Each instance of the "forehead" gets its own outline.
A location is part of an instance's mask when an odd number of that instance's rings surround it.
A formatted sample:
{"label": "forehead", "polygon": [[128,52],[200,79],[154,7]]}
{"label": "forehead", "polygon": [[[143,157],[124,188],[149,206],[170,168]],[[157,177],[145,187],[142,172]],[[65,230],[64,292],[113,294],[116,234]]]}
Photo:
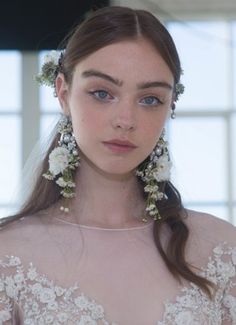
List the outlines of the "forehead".
{"label": "forehead", "polygon": [[76,65],[76,72],[79,74],[89,68],[100,70],[121,79],[129,79],[141,80],[145,79],[147,80],[159,78],[173,83],[174,78],[168,66],[155,47],[148,41],[144,39],[140,39],[136,40],[131,40],[121,41],[104,47],[91,54]]}

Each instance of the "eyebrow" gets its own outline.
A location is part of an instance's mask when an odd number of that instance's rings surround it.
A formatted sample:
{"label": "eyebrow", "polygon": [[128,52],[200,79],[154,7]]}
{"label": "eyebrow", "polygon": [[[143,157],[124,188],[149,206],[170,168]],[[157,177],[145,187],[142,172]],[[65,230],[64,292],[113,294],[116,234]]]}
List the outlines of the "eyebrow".
{"label": "eyebrow", "polygon": [[[97,77],[108,81],[120,87],[123,85],[123,81],[122,81],[102,72],[97,70],[91,69],[92,70],[87,70],[82,72],[82,77],[86,78],[91,77]],[[167,89],[172,90],[173,88],[170,84],[164,81],[149,81],[147,82],[143,82],[138,84],[137,87],[139,89],[144,89],[154,87],[162,87]]]}

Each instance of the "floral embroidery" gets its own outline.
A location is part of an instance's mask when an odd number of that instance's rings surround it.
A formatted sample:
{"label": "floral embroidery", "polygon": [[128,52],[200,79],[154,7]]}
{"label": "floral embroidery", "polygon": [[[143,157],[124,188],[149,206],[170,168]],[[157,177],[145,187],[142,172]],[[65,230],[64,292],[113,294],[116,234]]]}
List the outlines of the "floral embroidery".
{"label": "floral embroidery", "polygon": [[236,325],[236,297],[234,297],[230,294],[230,290],[236,286],[235,275],[236,277],[236,260],[235,258],[236,248],[227,247],[224,242],[213,249],[213,256],[209,257],[209,261],[206,268],[202,268],[200,275],[212,281],[217,287],[213,300],[210,300],[205,293],[200,290],[195,284],[191,283],[189,288],[185,287],[181,289],[182,294],[177,297],[175,303],[169,302],[165,302],[165,310],[163,320],[158,322],[157,325],[221,325],[223,320],[227,320],[231,322],[232,325]]}
{"label": "floral embroidery", "polygon": [[110,325],[105,319],[103,307],[87,297],[79,291],[79,285],[77,284],[68,289],[63,288],[54,284],[54,282],[49,280],[44,276],[39,275],[35,267],[30,263],[28,270],[25,271],[18,257],[10,256],[6,256],[4,261],[0,260],[0,267],[7,268],[13,272],[13,275],[4,276],[3,272],[1,272],[0,283],[0,307],[5,306],[4,310],[0,311],[0,324],[11,319],[11,313],[13,309],[12,301],[15,301],[20,306],[24,314],[24,324],[29,325],[35,324],[39,325],[52,324],[65,324],[66,321],[69,324],[92,325],[96,325],[98,320],[105,325]]}
{"label": "floral embroidery", "polygon": [[[21,261],[18,257],[11,256],[7,256],[4,260],[0,260],[0,268],[9,270],[7,277],[2,271],[0,275],[0,324],[10,320],[13,307],[14,300],[21,309],[24,315],[24,325],[30,325],[34,324],[41,325],[50,324],[57,325],[64,324],[87,325],[117,325],[119,324],[109,322],[105,318],[104,308],[95,301],[86,296],[81,290],[77,282],[73,287],[67,288],[63,288],[55,284],[44,276],[39,274],[31,262],[25,271]],[[180,293],[176,298],[175,302],[165,302],[165,310],[162,321],[158,321],[155,325],[222,325],[222,320],[226,320],[231,324],[236,325],[236,297],[232,295],[231,290],[236,287],[236,248],[231,248],[224,243],[214,248],[213,254],[210,258],[206,268],[202,268],[200,274],[214,282],[217,286],[216,292],[212,301],[195,285],[191,283],[188,287],[182,288]]]}

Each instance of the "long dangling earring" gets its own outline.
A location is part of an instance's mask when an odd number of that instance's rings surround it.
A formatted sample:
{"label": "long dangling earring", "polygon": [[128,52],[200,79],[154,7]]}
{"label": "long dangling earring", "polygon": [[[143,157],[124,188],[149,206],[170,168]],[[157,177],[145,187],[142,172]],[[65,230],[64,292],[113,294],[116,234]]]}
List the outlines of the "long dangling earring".
{"label": "long dangling earring", "polygon": [[[76,185],[73,179],[73,172],[79,165],[79,161],[80,159],[75,138],[73,134],[73,130],[71,120],[68,116],[62,116],[59,122],[58,127],[58,131],[61,135],[57,147],[53,149],[49,156],[49,170],[42,176],[49,180],[54,180],[58,186],[63,189],[59,192],[63,197],[67,199],[75,197],[75,187]],[[65,212],[69,212],[69,208],[62,206],[60,209]]]}
{"label": "long dangling earring", "polygon": [[171,118],[174,119],[176,118],[176,112],[175,111],[176,107],[175,103],[173,103],[171,109],[172,110],[171,114]]}
{"label": "long dangling earring", "polygon": [[[138,170],[136,170],[136,175],[141,178],[145,185],[144,191],[148,193],[146,204],[146,211],[150,217],[152,217],[155,221],[162,219],[156,205],[156,202],[164,199],[168,199],[166,195],[162,192],[158,183],[168,181],[170,178],[170,171],[172,164],[170,160],[168,149],[168,142],[164,140],[164,135],[165,129],[162,133],[155,147],[149,157],[148,162],[146,159],[140,166]],[[142,219],[143,223],[148,221],[146,216]]]}

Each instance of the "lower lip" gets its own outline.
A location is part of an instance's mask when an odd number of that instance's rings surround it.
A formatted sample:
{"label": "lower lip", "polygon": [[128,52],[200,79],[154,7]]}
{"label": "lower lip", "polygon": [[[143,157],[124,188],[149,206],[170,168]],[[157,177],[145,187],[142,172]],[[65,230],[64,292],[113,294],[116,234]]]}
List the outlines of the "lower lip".
{"label": "lower lip", "polygon": [[107,143],[103,142],[104,145],[113,152],[118,153],[125,153],[130,152],[135,149],[135,147],[125,146],[109,143]]}

